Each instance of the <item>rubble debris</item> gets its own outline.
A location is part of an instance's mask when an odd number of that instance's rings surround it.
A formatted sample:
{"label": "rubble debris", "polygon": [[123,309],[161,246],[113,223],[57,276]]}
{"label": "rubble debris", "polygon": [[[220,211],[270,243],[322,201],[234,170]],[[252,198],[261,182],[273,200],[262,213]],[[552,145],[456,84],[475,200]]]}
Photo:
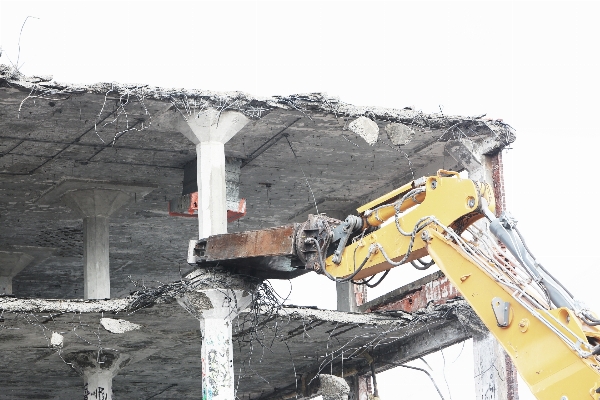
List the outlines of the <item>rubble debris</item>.
{"label": "rubble debris", "polygon": [[[219,268],[210,268],[212,269],[199,268],[189,274],[184,278],[187,284],[188,290],[182,291],[181,295],[176,297],[179,304],[187,311],[197,319],[202,319],[202,310],[212,310],[215,306],[205,291],[214,290],[222,292],[228,300],[230,307],[237,309],[238,304],[247,303],[240,298],[236,298],[236,291],[241,291],[241,297],[246,298],[253,294],[262,281],[257,278],[244,275],[231,274]],[[216,307],[222,307],[222,304],[217,304]]]}
{"label": "rubble debris", "polygon": [[379,128],[377,124],[373,121],[365,116],[361,116],[353,121],[348,125],[349,130],[362,138],[370,145],[374,145],[377,141],[379,134]]}
{"label": "rubble debris", "polygon": [[112,333],[123,333],[134,330],[140,329],[141,325],[130,322],[125,320],[120,319],[106,318],[101,318],[100,323],[106,330]]}

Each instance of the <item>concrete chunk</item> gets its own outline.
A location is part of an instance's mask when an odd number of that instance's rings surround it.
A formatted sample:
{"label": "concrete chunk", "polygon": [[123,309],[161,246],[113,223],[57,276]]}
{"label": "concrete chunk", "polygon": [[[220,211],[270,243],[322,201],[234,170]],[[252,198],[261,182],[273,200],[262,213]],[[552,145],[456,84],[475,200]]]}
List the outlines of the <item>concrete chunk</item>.
{"label": "concrete chunk", "polygon": [[384,128],[390,141],[396,146],[400,146],[408,144],[413,139],[415,134],[414,130],[410,127],[406,125],[399,123],[390,123]]}
{"label": "concrete chunk", "polygon": [[100,322],[103,327],[108,331],[112,333],[123,333],[141,328],[141,325],[136,324],[125,320],[121,320],[109,318],[101,318]]}
{"label": "concrete chunk", "polygon": [[377,124],[373,121],[365,116],[361,116],[350,123],[348,127],[351,131],[362,138],[370,145],[374,145],[377,141],[379,134],[379,128]]}
{"label": "concrete chunk", "polygon": [[64,338],[62,335],[56,332],[53,332],[51,336],[50,342],[51,346],[56,347],[61,347],[63,346]]}
{"label": "concrete chunk", "polygon": [[348,395],[350,391],[349,385],[347,383],[343,378],[337,376],[325,374],[320,374],[319,377],[321,385],[321,393],[323,397],[323,400],[348,400]]}

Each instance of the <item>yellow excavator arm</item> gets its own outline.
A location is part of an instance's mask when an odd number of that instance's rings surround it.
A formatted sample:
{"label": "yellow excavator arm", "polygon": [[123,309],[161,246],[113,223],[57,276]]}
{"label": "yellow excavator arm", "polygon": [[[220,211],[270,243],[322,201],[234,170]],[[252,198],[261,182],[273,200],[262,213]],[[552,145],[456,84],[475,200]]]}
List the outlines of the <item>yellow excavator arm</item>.
{"label": "yellow excavator arm", "polygon": [[[350,215],[343,222],[323,215],[310,215],[305,223],[260,230],[214,236],[189,243],[188,262],[203,265],[224,267],[235,273],[251,274],[261,278],[292,278],[313,269],[337,282],[352,282],[374,286],[395,266],[410,263],[417,269],[428,269],[434,262],[456,287],[510,356],[521,375],[538,400],[565,400],[600,399],[600,320],[588,310],[535,259],[518,230],[515,222],[508,214],[496,218],[493,191],[489,185],[460,177],[459,173],[440,170],[436,175],[415,180],[359,208],[358,215]],[[371,283],[381,273],[378,282]]]}
{"label": "yellow excavator arm", "polygon": [[[510,217],[495,218],[493,193],[489,185],[462,178],[455,172],[439,171],[437,175],[412,182],[358,209],[363,224],[361,233],[336,257],[335,253],[324,260],[325,274],[339,281],[350,278],[361,283],[367,282],[369,277],[398,265],[411,262],[417,267],[425,268],[432,263],[420,259],[428,255],[456,287],[510,356],[519,372],[538,400],[563,400],[600,399],[600,330],[595,325],[600,323],[591,312],[581,307],[567,290],[546,271],[534,258]],[[369,234],[367,228],[380,227]]]}

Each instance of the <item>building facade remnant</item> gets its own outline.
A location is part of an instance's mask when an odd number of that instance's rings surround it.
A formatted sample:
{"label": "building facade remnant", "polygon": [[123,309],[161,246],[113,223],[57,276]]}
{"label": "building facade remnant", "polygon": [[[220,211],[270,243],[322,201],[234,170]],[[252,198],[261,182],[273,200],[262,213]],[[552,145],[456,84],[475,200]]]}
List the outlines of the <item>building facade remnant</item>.
{"label": "building facade remnant", "polygon": [[[279,399],[288,396],[311,396],[318,392],[319,374],[342,376],[350,383],[348,397],[354,400],[370,395],[372,375],[485,332],[458,293],[440,275],[414,285],[411,290],[367,302],[365,289],[351,284],[337,285],[338,311],[275,306],[266,284],[229,281],[231,273],[212,271],[224,285],[196,286],[205,280],[198,272],[186,273],[187,240],[216,234],[292,224],[319,210],[337,218],[354,213],[355,208],[405,182],[444,169],[467,169],[472,178],[486,179],[501,187],[501,150],[516,138],[509,126],[500,121],[424,113],[409,107],[401,110],[353,106],[319,93],[257,99],[243,93],[166,89],[140,85],[99,84],[86,86],[64,84],[48,78],[27,77],[7,66],[0,65],[0,242],[9,246],[43,247],[56,249],[44,262],[17,261],[20,271],[1,273],[5,296],[9,294],[9,276],[13,297],[0,297],[0,324],[10,330],[0,347],[7,363],[0,374],[8,397],[18,399],[48,396],[79,397],[83,374],[88,398],[144,397],[199,398],[198,380],[202,379],[202,393],[215,398]],[[185,165],[197,159],[198,225],[189,219],[168,217],[167,201],[181,196]],[[246,202],[246,216],[227,226],[227,181]],[[55,374],[56,387],[42,387],[30,376]],[[235,180],[226,179],[226,156],[237,162]],[[487,337],[477,351],[492,351]],[[262,308],[245,309],[253,297]],[[506,363],[504,383],[512,376]],[[182,311],[175,299],[194,317]]]}

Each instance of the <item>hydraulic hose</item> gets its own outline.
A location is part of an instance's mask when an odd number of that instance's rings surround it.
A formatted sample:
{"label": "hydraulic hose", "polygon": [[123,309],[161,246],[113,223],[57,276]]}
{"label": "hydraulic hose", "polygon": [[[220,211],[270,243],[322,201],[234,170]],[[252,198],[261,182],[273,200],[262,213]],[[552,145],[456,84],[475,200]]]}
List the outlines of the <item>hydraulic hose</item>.
{"label": "hydraulic hose", "polygon": [[557,307],[565,307],[574,310],[573,297],[567,298],[557,286],[562,287],[548,274],[544,270],[543,276],[538,269],[532,255],[528,252],[520,239],[516,237],[512,229],[505,228],[500,219],[494,218],[490,224],[490,230],[494,236],[500,240],[506,247],[509,251],[532,276],[541,285],[545,288],[553,304]]}
{"label": "hydraulic hose", "polygon": [[433,260],[427,263],[421,260],[422,259],[417,259],[418,263],[422,265],[418,265],[415,261],[410,261],[411,264],[415,269],[420,270],[426,270],[436,263],[435,262],[434,260]]}
{"label": "hydraulic hose", "polygon": [[315,246],[317,249],[319,264],[323,272],[329,279],[334,281],[338,283],[343,283],[351,281],[362,269],[372,254],[373,251],[370,247],[369,252],[363,261],[353,274],[345,278],[337,278],[332,276],[326,269],[324,264],[321,250],[316,239],[312,238],[309,238],[305,240],[309,242],[314,242]]}
{"label": "hydraulic hose", "polygon": [[533,254],[528,247],[522,235],[516,226],[513,228],[519,237],[524,247],[529,254],[532,258],[537,266],[543,271],[551,278],[572,298],[574,298],[573,294],[558,280],[547,270],[543,267],[543,265],[539,263]]}

